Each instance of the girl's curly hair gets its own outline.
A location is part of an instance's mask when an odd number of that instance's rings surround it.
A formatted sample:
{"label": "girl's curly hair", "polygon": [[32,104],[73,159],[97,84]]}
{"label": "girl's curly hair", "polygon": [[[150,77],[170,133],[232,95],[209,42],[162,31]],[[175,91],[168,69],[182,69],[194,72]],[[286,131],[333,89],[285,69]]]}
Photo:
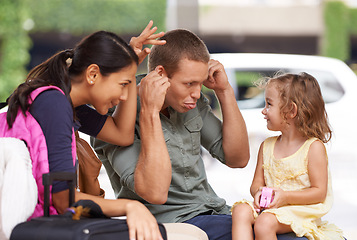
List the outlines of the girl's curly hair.
{"label": "girl's curly hair", "polygon": [[325,105],[318,82],[314,77],[307,73],[303,72],[298,74],[285,73],[278,72],[274,77],[261,80],[258,84],[259,87],[265,88],[269,86],[273,86],[276,87],[279,93],[281,102],[280,107],[280,111],[283,119],[287,119],[287,115],[291,108],[293,103],[295,103],[297,107],[297,114],[294,122],[298,130],[307,138],[315,137],[326,143],[331,139],[332,133],[328,121],[328,117],[325,109]]}

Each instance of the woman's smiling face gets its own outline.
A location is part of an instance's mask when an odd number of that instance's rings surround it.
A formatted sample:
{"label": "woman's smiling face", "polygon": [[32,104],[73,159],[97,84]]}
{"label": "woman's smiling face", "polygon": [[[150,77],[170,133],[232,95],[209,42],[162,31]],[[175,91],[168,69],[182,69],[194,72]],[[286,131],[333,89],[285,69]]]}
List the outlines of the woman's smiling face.
{"label": "woman's smiling face", "polygon": [[109,108],[117,105],[121,101],[125,101],[128,96],[128,90],[129,84],[136,84],[135,76],[137,69],[137,65],[134,63],[127,67],[122,69],[118,72],[112,73],[107,76],[103,76],[100,74],[93,87],[92,92],[92,96],[91,103],[98,112],[102,114],[106,114]]}

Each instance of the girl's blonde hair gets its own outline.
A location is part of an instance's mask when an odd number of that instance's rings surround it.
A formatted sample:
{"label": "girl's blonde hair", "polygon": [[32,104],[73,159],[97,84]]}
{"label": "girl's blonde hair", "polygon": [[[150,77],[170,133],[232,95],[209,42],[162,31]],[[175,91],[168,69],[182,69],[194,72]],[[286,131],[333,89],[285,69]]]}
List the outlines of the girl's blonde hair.
{"label": "girl's blonde hair", "polygon": [[314,77],[304,72],[297,74],[290,74],[288,73],[284,74],[280,72],[273,77],[264,79],[259,83],[259,86],[265,88],[269,86],[275,86],[279,92],[281,104],[280,107],[280,111],[283,119],[287,119],[287,115],[293,105],[291,104],[295,103],[297,107],[297,114],[294,122],[299,132],[300,132],[307,138],[315,137],[326,143],[332,138],[332,132],[330,128],[324,102],[318,82]]}

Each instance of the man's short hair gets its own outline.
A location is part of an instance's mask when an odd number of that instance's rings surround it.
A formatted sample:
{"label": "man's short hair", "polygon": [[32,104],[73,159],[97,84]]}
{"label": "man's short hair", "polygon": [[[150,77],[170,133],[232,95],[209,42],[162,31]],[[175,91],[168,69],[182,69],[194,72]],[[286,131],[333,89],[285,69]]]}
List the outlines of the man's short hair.
{"label": "man's short hair", "polygon": [[148,60],[148,65],[149,71],[153,71],[158,65],[162,65],[169,77],[173,75],[178,69],[178,65],[181,59],[185,58],[189,60],[197,61],[207,63],[210,59],[209,51],[203,41],[196,35],[190,31],[185,29],[178,29],[169,31],[162,37],[159,39],[166,40],[166,44],[162,45],[154,45],[151,50]]}

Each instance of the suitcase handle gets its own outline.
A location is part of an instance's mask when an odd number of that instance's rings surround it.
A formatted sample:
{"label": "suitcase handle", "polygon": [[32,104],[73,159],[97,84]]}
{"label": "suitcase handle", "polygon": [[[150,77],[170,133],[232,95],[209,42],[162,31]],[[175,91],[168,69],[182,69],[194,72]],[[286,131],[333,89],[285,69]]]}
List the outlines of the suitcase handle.
{"label": "suitcase handle", "polygon": [[53,183],[53,181],[67,181],[67,183],[69,187],[69,206],[70,206],[74,203],[75,195],[76,177],[76,173],[70,172],[53,172],[51,173],[47,173],[42,175],[42,179],[44,187],[44,215],[45,217],[49,217],[50,197],[50,187]]}

